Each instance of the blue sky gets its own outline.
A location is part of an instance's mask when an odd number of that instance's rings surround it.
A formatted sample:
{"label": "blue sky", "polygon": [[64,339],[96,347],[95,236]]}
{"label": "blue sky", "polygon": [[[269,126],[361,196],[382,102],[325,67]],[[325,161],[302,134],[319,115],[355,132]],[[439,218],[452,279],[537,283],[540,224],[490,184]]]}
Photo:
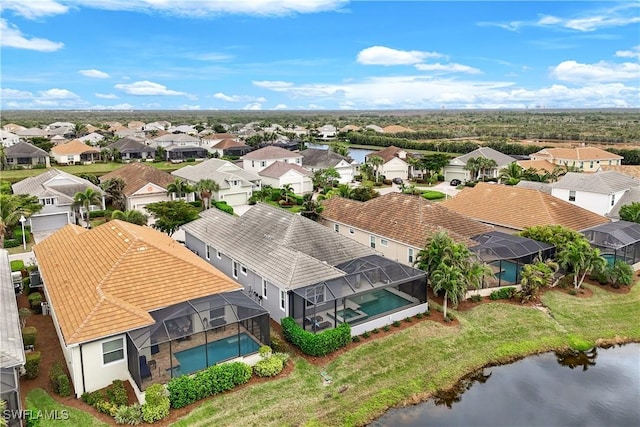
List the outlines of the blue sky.
{"label": "blue sky", "polygon": [[273,110],[338,110],[522,108],[640,108],[640,2],[520,1],[485,2],[299,0],[1,0],[1,109],[114,109]]}

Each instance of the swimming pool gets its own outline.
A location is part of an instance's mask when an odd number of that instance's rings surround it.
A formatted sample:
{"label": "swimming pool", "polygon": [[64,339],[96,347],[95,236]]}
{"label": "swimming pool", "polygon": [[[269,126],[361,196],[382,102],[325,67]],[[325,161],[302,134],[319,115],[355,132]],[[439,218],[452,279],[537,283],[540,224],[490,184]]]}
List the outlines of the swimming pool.
{"label": "swimming pool", "polygon": [[518,266],[519,265],[515,263],[510,261],[502,261],[502,265],[498,262],[491,264],[497,267],[501,267],[503,272],[496,274],[496,278],[500,278],[504,282],[517,283],[517,278],[519,278],[519,271],[522,267],[522,265]]}
{"label": "swimming pool", "polygon": [[[207,368],[207,350],[208,352],[208,367],[223,361],[248,354],[256,353],[261,346],[246,333],[241,333],[238,338],[238,335],[211,342],[189,349],[174,353],[174,357],[178,360],[179,366],[172,368],[172,376],[174,377],[199,371]],[[238,346],[238,339],[241,340]]]}
{"label": "swimming pool", "polygon": [[343,310],[338,310],[336,314],[341,318],[349,322],[350,319],[357,317],[361,314],[351,308],[347,308]]}
{"label": "swimming pool", "polygon": [[[373,292],[368,293],[349,298],[349,300],[359,306],[357,311],[347,308],[347,322],[352,324],[364,321],[371,317],[375,316],[395,310],[399,308],[413,304],[413,301],[408,300],[397,294],[386,289],[380,289]],[[354,317],[354,313],[360,317],[351,321],[348,319]],[[341,310],[337,315],[342,316],[340,312],[345,310]],[[364,317],[359,312],[366,314]],[[352,312],[350,317],[349,310]]]}

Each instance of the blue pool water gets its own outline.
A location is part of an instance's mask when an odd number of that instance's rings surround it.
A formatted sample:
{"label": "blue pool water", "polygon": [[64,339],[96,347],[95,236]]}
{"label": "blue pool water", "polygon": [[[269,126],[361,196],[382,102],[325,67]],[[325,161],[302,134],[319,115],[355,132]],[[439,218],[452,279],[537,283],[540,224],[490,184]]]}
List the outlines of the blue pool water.
{"label": "blue pool water", "polygon": [[385,289],[380,289],[373,292],[349,298],[349,300],[360,306],[358,311],[366,313],[368,315],[349,322],[349,319],[360,314],[355,311],[350,309],[342,310],[336,314],[344,318],[342,313],[346,313],[346,321],[353,324],[365,321],[370,317],[374,316],[394,310],[414,303]]}
{"label": "blue pool water", "polygon": [[258,352],[260,345],[255,341],[246,333],[239,334],[240,344],[238,348],[238,335],[211,342],[210,343],[174,353],[175,358],[177,359],[180,365],[172,369],[172,376],[174,377],[199,371],[207,368],[207,356],[205,352],[205,347],[207,347],[208,353],[208,365],[210,366],[229,359]]}
{"label": "blue pool water", "polygon": [[346,309],[337,311],[337,315],[341,318],[346,320],[347,322],[352,318],[360,315],[359,314],[359,313],[354,310],[350,308],[346,308]]}
{"label": "blue pool water", "polygon": [[498,262],[492,264],[497,267],[501,267],[503,271],[499,274],[495,274],[497,278],[501,278],[502,281],[506,281],[512,283],[516,283],[517,273],[520,267],[515,263],[508,261],[502,261],[502,265]]}

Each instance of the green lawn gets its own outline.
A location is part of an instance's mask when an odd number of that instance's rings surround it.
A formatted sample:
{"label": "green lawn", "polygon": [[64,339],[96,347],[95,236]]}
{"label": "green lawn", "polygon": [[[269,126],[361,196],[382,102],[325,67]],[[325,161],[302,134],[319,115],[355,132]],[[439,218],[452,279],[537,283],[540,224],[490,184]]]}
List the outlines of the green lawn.
{"label": "green lawn", "polygon": [[[366,343],[341,356],[325,367],[316,367],[299,358],[295,360],[295,371],[288,377],[255,385],[209,400],[174,425],[179,426],[227,426],[236,425],[285,426],[304,425],[311,426],[364,425],[392,406],[413,401],[417,398],[454,385],[462,376],[487,364],[513,360],[534,353],[564,348],[576,340],[595,342],[598,338],[613,339],[619,336],[640,342],[640,286],[635,286],[628,295],[615,295],[595,288],[593,297],[585,299],[554,292],[546,294],[543,300],[551,315],[534,308],[498,303],[483,304],[468,312],[458,312],[459,326],[443,326],[434,322],[426,321],[392,335]],[[324,369],[333,377],[333,383],[326,387],[322,385],[320,373]]]}
{"label": "green lawn", "polygon": [[303,207],[300,205],[294,205],[285,207],[281,206],[276,202],[268,200],[268,201],[264,202],[273,206],[281,208],[288,211],[292,213],[297,213],[301,211]]}
{"label": "green lawn", "polygon": [[[26,409],[34,411],[41,411],[48,416],[43,416],[37,425],[41,427],[62,427],[66,426],[73,427],[81,426],[85,427],[98,426],[109,426],[93,416],[83,411],[63,405],[54,400],[44,389],[34,389],[26,395]],[[59,419],[46,419],[47,417],[52,418],[51,414],[57,414]]]}

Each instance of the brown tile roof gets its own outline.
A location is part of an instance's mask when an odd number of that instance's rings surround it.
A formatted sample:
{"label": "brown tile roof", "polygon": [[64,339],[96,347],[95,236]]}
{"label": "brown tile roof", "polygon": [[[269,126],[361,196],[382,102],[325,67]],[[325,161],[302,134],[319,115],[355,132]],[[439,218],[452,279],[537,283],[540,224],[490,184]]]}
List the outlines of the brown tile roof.
{"label": "brown tile roof", "polygon": [[89,231],[74,225],[68,225],[36,245],[34,250],[51,305],[55,313],[66,344],[81,343],[155,323],[149,311],[209,295],[242,289],[239,285],[182,245],[168,236],[150,228],[114,220]]}
{"label": "brown tile roof", "polygon": [[383,159],[385,163],[391,160],[395,157],[398,157],[398,153],[405,150],[394,146],[390,146],[380,151],[375,151],[366,155],[365,157],[368,158],[375,156],[380,157]]}
{"label": "brown tile roof", "polygon": [[482,222],[519,230],[536,225],[551,225],[558,224],[576,230],[581,230],[610,221],[607,218],[540,191],[520,187],[483,183],[479,183],[473,188],[466,188],[453,198],[440,203],[452,210]]}
{"label": "brown tile roof", "polygon": [[303,157],[299,152],[293,152],[280,147],[272,146],[268,146],[251,152],[242,157],[243,160],[269,160],[285,158],[292,158]]}
{"label": "brown tile roof", "polygon": [[88,153],[100,153],[100,150],[97,148],[89,146],[78,140],[73,140],[66,143],[55,146],[51,149],[51,153],[58,155],[68,155]]}
{"label": "brown tile roof", "polygon": [[227,138],[215,144],[213,148],[218,149],[225,149],[233,147],[247,147],[247,145],[242,142],[237,141],[233,139]]}
{"label": "brown tile roof", "polygon": [[623,157],[595,147],[578,147],[574,148],[547,148],[531,155],[534,156],[543,156],[558,159],[577,160],[584,161],[608,159],[622,159]]}
{"label": "brown tile roof", "polygon": [[236,135],[231,134],[227,133],[210,133],[210,134],[203,135],[201,139],[206,140],[230,139],[236,138]]}
{"label": "brown tile roof", "polygon": [[493,228],[452,211],[441,204],[431,202],[419,196],[408,195],[394,192],[370,200],[365,203],[338,197],[333,197],[323,202],[322,218],[334,221],[419,248],[424,247],[429,237],[439,231],[444,230],[456,241],[472,246],[478,245],[469,238],[493,230]]}
{"label": "brown tile roof", "polygon": [[384,133],[394,133],[411,132],[415,132],[415,131],[409,128],[403,126],[397,125],[391,125],[383,128]]}
{"label": "brown tile roof", "polygon": [[531,168],[535,169],[539,172],[552,172],[556,166],[552,163],[546,160],[520,160],[515,162],[525,170]]}
{"label": "brown tile roof", "polygon": [[617,172],[633,177],[640,179],[640,165],[601,165],[600,168],[603,171],[613,171]]}
{"label": "brown tile roof", "polygon": [[139,162],[134,162],[119,168],[100,177],[101,184],[112,178],[121,177],[126,183],[123,193],[128,197],[149,183],[152,183],[161,187],[166,190],[168,184],[172,183],[175,179],[172,175],[155,167]]}
{"label": "brown tile roof", "polygon": [[258,173],[258,175],[270,177],[275,178],[279,178],[289,171],[293,169],[304,176],[309,176],[313,173],[299,165],[289,163],[285,163],[281,161],[276,161]]}

